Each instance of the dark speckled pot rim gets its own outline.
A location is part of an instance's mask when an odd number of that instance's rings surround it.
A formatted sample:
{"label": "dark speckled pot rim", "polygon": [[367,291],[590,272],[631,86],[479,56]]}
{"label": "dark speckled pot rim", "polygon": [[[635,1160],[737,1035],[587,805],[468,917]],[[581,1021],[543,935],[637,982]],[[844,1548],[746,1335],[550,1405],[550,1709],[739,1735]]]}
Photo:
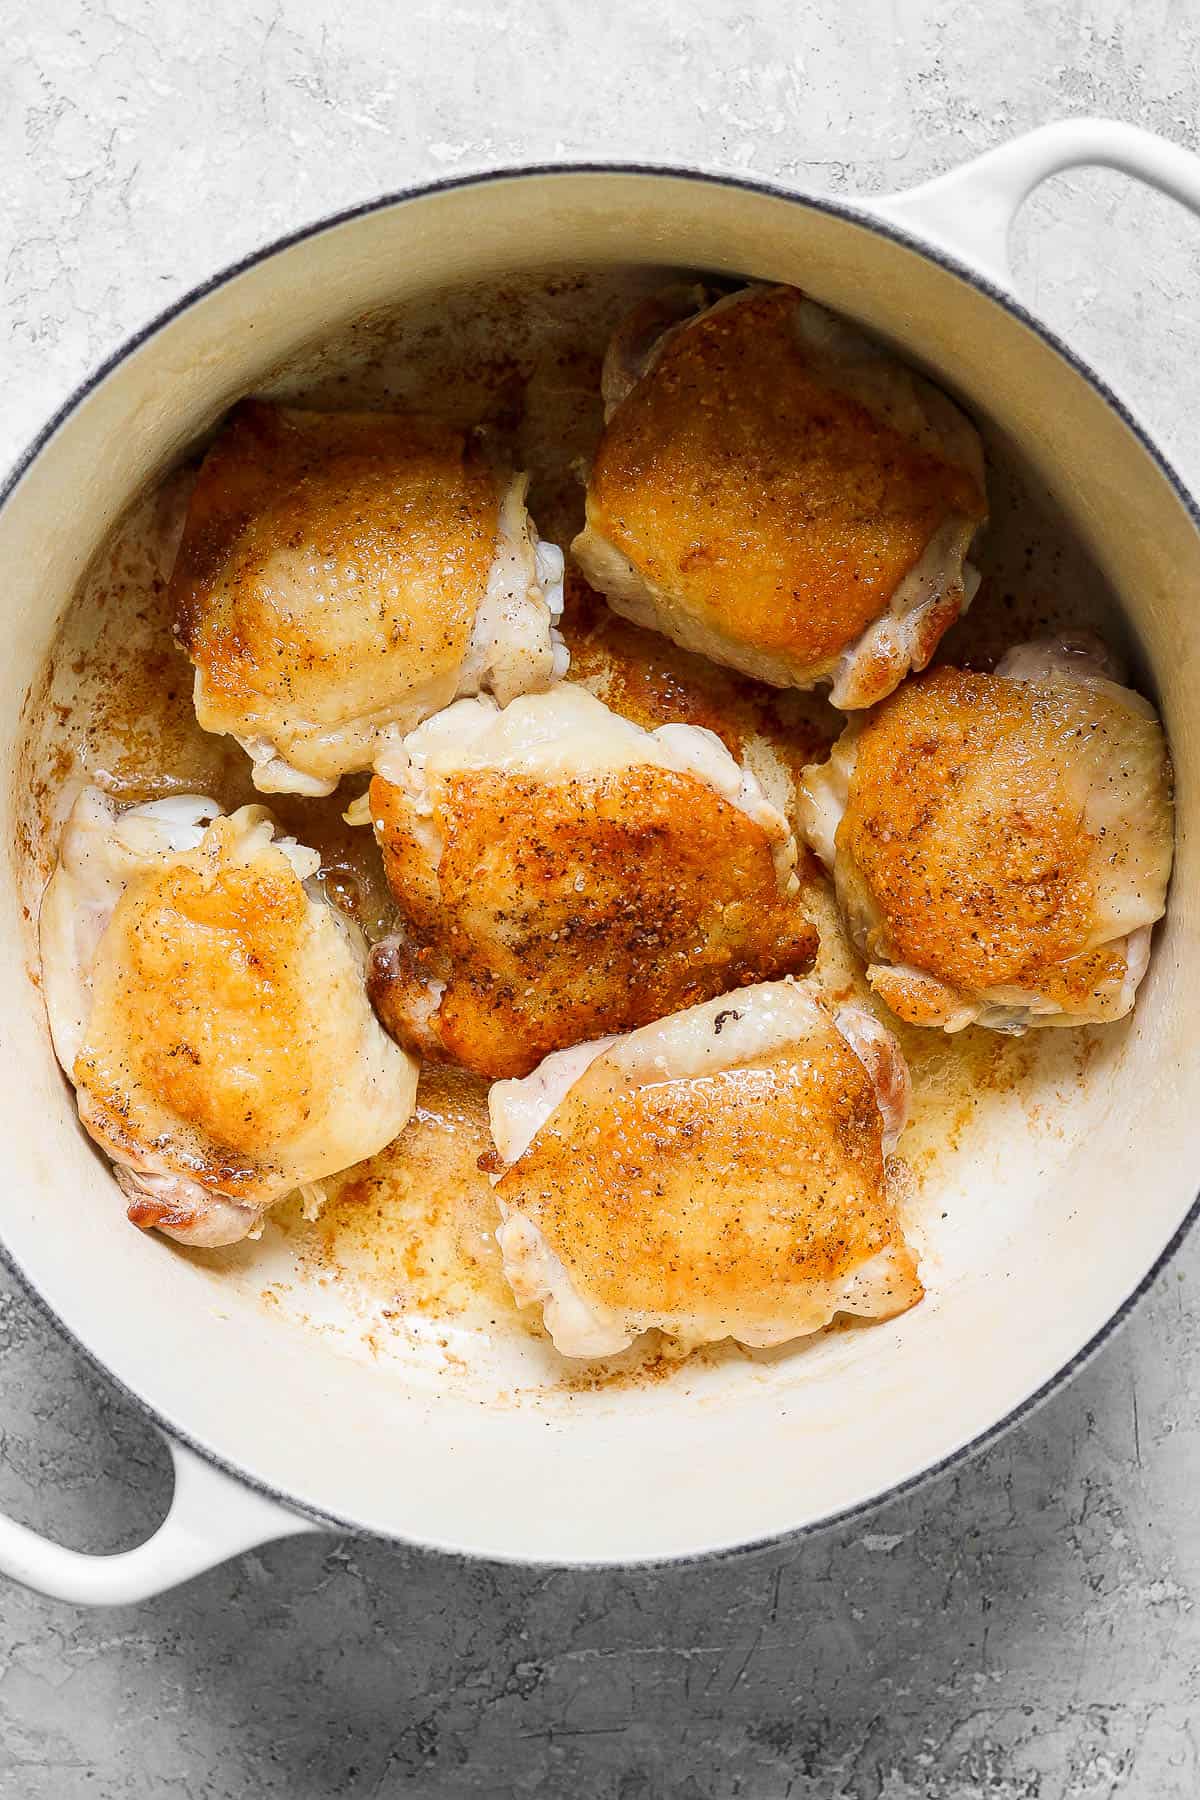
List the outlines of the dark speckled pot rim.
{"label": "dark speckled pot rim", "polygon": [[[457,190],[528,178],[591,175],[667,179],[730,188],[808,208],[888,239],[929,260],[988,298],[1056,352],[1105,402],[1137,440],[1200,532],[1200,507],[1155,441],[1093,368],[1013,296],[962,261],[869,211],[870,204],[808,194],[773,182],[734,174],[665,164],[587,161],[578,163],[532,164],[456,176],[402,188],[331,214],[272,241],[196,285],[133,334],[70,394],[18,459],[0,487],[1,510],[41,452],[85,400],[133,354],[195,303],[278,253],[338,227],[403,203]],[[348,1515],[313,1507],[221,1455],[143,1399],[108,1367],[55,1309],[2,1241],[0,1256],[18,1282],[92,1368],[167,1436],[239,1483],[312,1523],[466,1563],[607,1571],[686,1568],[788,1548],[815,1533],[858,1520],[968,1461],[1041,1406],[1091,1361],[1125,1321],[1176,1254],[1200,1215],[1200,1194],[1142,1280],[1083,1347],[1042,1384],[998,1420],[924,1468],[872,1496],[791,1529],[728,1546],[644,1558],[549,1561],[466,1551],[380,1529]]]}

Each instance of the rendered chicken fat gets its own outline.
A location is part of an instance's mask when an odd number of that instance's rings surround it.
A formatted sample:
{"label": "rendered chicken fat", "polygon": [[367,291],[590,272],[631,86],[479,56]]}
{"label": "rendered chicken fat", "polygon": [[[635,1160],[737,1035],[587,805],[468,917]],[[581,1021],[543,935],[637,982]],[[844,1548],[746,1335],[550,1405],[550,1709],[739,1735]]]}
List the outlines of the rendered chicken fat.
{"label": "rendered chicken fat", "polygon": [[982,449],[972,425],[939,390],[793,288],[745,289],[679,321],[677,313],[695,297],[676,293],[636,310],[614,340],[604,374],[609,421],[594,460],[588,487],[586,527],[572,546],[578,563],[615,609],[683,645],[775,685],[807,688],[830,681],[834,704],[849,710],[869,706],[892,690],[910,668],[921,668],[974,594],[978,579],[964,559],[986,511]]}
{"label": "rendered chicken fat", "polygon": [[908,1105],[908,1074],[894,1038],[862,1008],[844,1007],[834,1018],[806,983],[785,980],[738,989],[626,1035],[552,1054],[526,1079],[495,1083],[489,1101],[493,1139],[506,1168],[494,1188],[504,1219],[497,1235],[510,1285],[521,1304],[540,1304],[557,1349],[578,1358],[616,1354],[652,1326],[695,1344],[731,1336],[748,1345],[775,1345],[820,1329],[839,1311],[885,1318],[914,1304],[923,1291],[889,1191],[885,1155],[903,1127]]}
{"label": "rendered chicken fat", "polygon": [[253,780],[260,791],[328,795],[344,773],[370,768],[384,747],[459,695],[487,689],[505,701],[526,690],[546,688],[566,671],[566,652],[553,626],[562,609],[562,554],[536,537],[525,507],[526,477],[494,468],[474,439],[427,419],[394,414],[321,414],[247,401],[235,408],[200,470],[170,583],[178,636],[195,666],[195,712],[204,729],[233,735],[254,759]]}
{"label": "rendered chicken fat", "polygon": [[1146,699],[1116,682],[1103,645],[1057,638],[1014,647],[990,676],[942,667],[912,681],[867,718],[850,723],[826,763],[805,771],[800,819],[807,841],[833,872],[839,902],[875,992],[904,1020],[953,1032],[973,1023],[1004,1030],[1117,1021],[1130,1011],[1149,959],[1150,928],[1164,912],[1173,850],[1170,764],[1160,724]]}
{"label": "rendered chicken fat", "polygon": [[807,970],[816,952],[816,934],[799,909],[795,841],[786,820],[712,732],[679,723],[648,731],[624,719],[581,688],[565,682],[547,694],[526,696],[500,710],[490,699],[462,700],[416,730],[384,764],[350,819],[373,824],[405,928],[372,951],[370,988],[381,1017],[401,1041],[427,1055],[447,1056],[492,1077],[523,1075],[551,1050],[641,1024],[738,983]]}
{"label": "rendered chicken fat", "polygon": [[320,863],[314,850],[275,836],[265,809],[249,806],[226,818],[208,798],[178,797],[119,813],[106,795],[86,788],[75,803],[41,910],[40,933],[44,989],[56,1053],[75,1087],[81,1123],[112,1161],[133,1221],[202,1247],[231,1243],[254,1231],[270,1204],[374,1154],[399,1133],[413,1109],[417,1066],[378,1027],[363,989],[363,947],[352,930],[309,885]]}

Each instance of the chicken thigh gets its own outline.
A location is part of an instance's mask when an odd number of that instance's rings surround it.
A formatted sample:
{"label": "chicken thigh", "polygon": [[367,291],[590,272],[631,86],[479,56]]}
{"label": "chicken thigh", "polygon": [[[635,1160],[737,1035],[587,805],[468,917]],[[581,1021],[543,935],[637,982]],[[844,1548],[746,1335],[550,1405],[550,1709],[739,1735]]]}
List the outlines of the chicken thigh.
{"label": "chicken thigh", "polygon": [[542,1304],[544,1322],[560,1352],[584,1358],[615,1354],[652,1326],[697,1345],[730,1336],[749,1346],[776,1345],[823,1328],[839,1311],[884,1319],[913,1305],[923,1294],[915,1259],[903,1236],[885,1162],[908,1115],[908,1072],[893,1038],[867,1011],[851,1006],[831,1015],[809,984],[789,980],[745,987],[632,1032],[552,1054],[527,1079],[496,1083],[489,1102],[494,1142],[504,1169],[494,1188],[504,1221],[497,1233],[509,1282],[520,1304]]}
{"label": "chicken thigh", "polygon": [[291,839],[275,839],[268,813],[254,805],[225,817],[211,800],[184,795],[119,812],[99,790],[85,789],[74,806],[39,916],[43,984],[56,1054],[74,1085],[82,1124],[111,1160],[133,1221],[199,1247],[231,1243],[255,1231],[269,1205],[373,1154],[397,1136],[413,1109],[417,1065],[379,1028],[363,986],[363,948],[354,933],[311,887],[319,857]]}
{"label": "chicken thigh", "polygon": [[869,716],[850,722],[828,762],[805,771],[802,819],[809,842],[833,872],[839,902],[875,992],[904,1020],[954,1031],[974,1022],[1006,1030],[1115,1021],[1129,1012],[1148,960],[1151,925],[1163,915],[1173,850],[1171,771],[1162,729],[1149,702],[1115,680],[1101,646],[1060,638],[1011,650],[990,676],[944,666],[914,679]]}
{"label": "chicken thigh", "polygon": [[204,730],[233,735],[253,759],[255,786],[265,792],[331,793],[344,773],[370,768],[382,745],[462,695],[489,689],[503,702],[526,690],[546,688],[565,671],[566,653],[552,626],[561,609],[562,552],[538,539],[524,506],[526,478],[495,469],[474,438],[424,418],[394,414],[321,414],[247,400],[236,407],[201,467],[170,583],[178,637],[195,666],[195,711]]}
{"label": "chicken thigh", "polygon": [[679,723],[648,731],[618,716],[585,690],[565,682],[547,694],[524,696],[500,710],[491,698],[464,699],[418,728],[372,780],[370,794],[346,816],[374,826],[404,928],[372,949],[370,991],[384,1023],[406,1046],[494,1077],[524,1075],[549,1051],[641,1023],[736,985],[810,968],[817,936],[798,907],[795,840],[784,817],[712,732]]}
{"label": "chicken thigh", "polygon": [[923,667],[978,585],[964,557],[986,512],[982,450],[973,426],[939,390],[794,288],[758,286],[695,310],[698,292],[638,309],[611,346],[603,380],[609,418],[588,479],[586,527],[572,547],[582,570],[615,609],[695,650],[774,685],[806,688],[830,681],[834,703],[847,710],[869,706],[891,691],[909,669]]}

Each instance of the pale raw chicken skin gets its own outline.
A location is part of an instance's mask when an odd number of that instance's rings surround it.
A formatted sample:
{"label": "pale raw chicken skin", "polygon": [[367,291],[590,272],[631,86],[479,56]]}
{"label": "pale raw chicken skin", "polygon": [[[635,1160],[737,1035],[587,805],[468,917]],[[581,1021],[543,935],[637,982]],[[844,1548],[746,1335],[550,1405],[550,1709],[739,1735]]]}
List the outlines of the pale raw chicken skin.
{"label": "pale raw chicken skin", "polygon": [[195,1246],[228,1245],[256,1231],[269,1206],[299,1188],[315,1201],[315,1184],[384,1148],[403,1128],[414,1106],[417,1066],[378,1026],[364,992],[363,944],[316,890],[317,852],[275,835],[268,813],[255,805],[226,816],[206,797],[180,796],[120,812],[103,793],[85,788],[73,807],[39,917],[42,977],[55,1051],[75,1088],[81,1123],[111,1160],[132,1220]]}
{"label": "pale raw chicken skin", "polygon": [[785,980],[738,989],[628,1034],[556,1053],[525,1079],[496,1083],[489,1098],[493,1138],[504,1169],[494,1187],[504,1220],[497,1234],[508,1280],[521,1305],[542,1305],[544,1321],[560,1353],[581,1359],[614,1356],[655,1326],[691,1346],[731,1337],[751,1347],[777,1345],[822,1329],[840,1312],[881,1320],[906,1310],[923,1294],[915,1258],[903,1235],[885,1161],[905,1125],[909,1100],[908,1074],[895,1040],[864,1008],[848,1006],[833,1014],[807,982]]}
{"label": "pale raw chicken skin", "polygon": [[847,710],[869,706],[891,691],[910,669],[925,667],[945,631],[965,610],[979,583],[966,555],[986,513],[983,454],[975,428],[944,394],[848,324],[790,287],[750,288],[696,310],[695,289],[638,307],[611,345],[603,380],[608,418],[588,482],[586,526],[571,548],[585,575],[617,611],[693,650],[776,686],[806,688],[829,682],[833,703]]}
{"label": "pale raw chicken skin", "polygon": [[678,722],[647,731],[566,681],[547,694],[523,696],[501,709],[488,697],[460,701],[410,734],[348,816],[373,825],[404,927],[372,950],[370,990],[380,1015],[399,1040],[424,1055],[454,1060],[490,1078],[524,1075],[552,1050],[643,1023],[733,986],[809,969],[816,951],[816,933],[799,907],[795,839],[785,817],[713,732]]}
{"label": "pale raw chicken skin", "polygon": [[1164,913],[1174,846],[1171,769],[1163,732],[1150,702],[1114,679],[1111,661],[1097,642],[1059,637],[1018,646],[987,676],[944,666],[916,678],[865,719],[851,722],[826,763],[808,768],[802,782],[801,824],[808,842],[833,873],[839,903],[875,993],[907,1022],[955,1031],[973,1023],[1011,1032],[1037,1026],[1109,1023],[1128,1015],[1149,961],[1151,927]]}
{"label": "pale raw chicken skin", "polygon": [[379,413],[325,414],[246,400],[236,407],[204,461],[193,493],[169,588],[178,638],[196,667],[194,706],[203,729],[233,735],[252,758],[254,784],[261,792],[331,793],[344,773],[369,769],[386,746],[462,694],[488,690],[503,700],[549,686],[565,672],[567,655],[554,626],[562,606],[562,554],[538,538],[525,507],[526,476],[512,474],[489,458],[477,438],[422,417]]}

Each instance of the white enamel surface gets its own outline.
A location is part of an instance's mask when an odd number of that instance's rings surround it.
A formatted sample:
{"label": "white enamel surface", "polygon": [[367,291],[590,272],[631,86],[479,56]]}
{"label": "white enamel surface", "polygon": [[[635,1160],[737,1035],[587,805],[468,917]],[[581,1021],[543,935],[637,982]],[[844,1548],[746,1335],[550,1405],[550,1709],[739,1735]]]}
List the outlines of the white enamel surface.
{"label": "white enamel surface", "polygon": [[1105,167],[1129,174],[1171,196],[1193,211],[1200,211],[1200,162],[1190,151],[1125,122],[1086,117],[1057,121],[1026,133],[917,188],[870,203],[871,210],[974,267],[1003,289],[1013,286],[1008,256],[1008,237],[1015,216],[1033,189],[1052,175],[1077,167]]}
{"label": "white enamel surface", "polygon": [[0,1517],[0,1570],[42,1593],[79,1605],[122,1606],[136,1603],[169,1589],[253,1546],[317,1529],[314,1524],[227,1476],[181,1444],[168,1440],[174,1471],[174,1488],[170,1509],[153,1535],[130,1551],[106,1555],[92,1555],[71,1550],[42,1537],[11,1519]]}
{"label": "white enamel surface", "polygon": [[[281,1318],[183,1253],[114,1224],[110,1177],[79,1131],[28,972],[32,950],[17,880],[0,885],[0,1112],[9,1176],[0,1192],[0,1233],[10,1254],[78,1338],[155,1412],[232,1465],[315,1510],[383,1532],[506,1558],[589,1561],[684,1555],[781,1533],[869,1500],[973,1441],[1060,1372],[1139,1286],[1189,1211],[1199,1159],[1200,1073],[1193,1015],[1198,966],[1196,786],[1200,729],[1195,707],[1200,641],[1191,598],[1200,583],[1200,541],[1184,507],[1136,437],[1091,387],[1019,321],[928,259],[849,221],[773,196],[669,177],[578,174],[517,179],[427,196],[335,228],[245,272],[162,328],[87,398],[41,452],[0,514],[6,654],[0,672],[0,730],[10,778],[6,839],[31,777],[18,763],[22,705],[40,669],[58,611],[126,502],[208,431],[231,401],[320,331],[404,294],[532,267],[648,261],[798,282],[936,373],[1018,460],[1123,599],[1172,737],[1181,834],[1172,904],[1131,1022],[1104,1033],[1089,1067],[1086,1101],[1064,1109],[1053,1062],[1038,1093],[996,1097],[985,1133],[969,1131],[941,1198],[950,1222],[921,1265],[931,1297],[900,1320],[818,1341],[799,1357],[773,1354],[688,1366],[672,1381],[626,1390],[513,1389],[505,1371],[456,1380],[415,1335],[409,1357],[342,1353],[327,1332]],[[1056,1128],[1039,1132],[1026,1108],[1041,1102]],[[268,1230],[260,1279],[269,1280],[273,1250]]]}

